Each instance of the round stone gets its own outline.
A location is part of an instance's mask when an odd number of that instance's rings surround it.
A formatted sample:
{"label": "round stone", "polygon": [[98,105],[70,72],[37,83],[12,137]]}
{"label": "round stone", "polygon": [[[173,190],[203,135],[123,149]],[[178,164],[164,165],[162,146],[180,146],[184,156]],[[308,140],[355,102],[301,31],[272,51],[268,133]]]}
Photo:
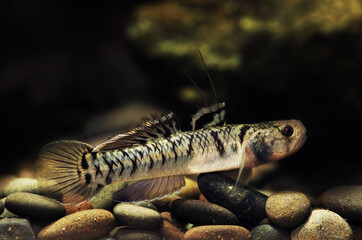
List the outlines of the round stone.
{"label": "round stone", "polygon": [[119,203],[114,207],[113,212],[120,225],[127,226],[133,228],[144,229],[157,230],[161,224],[162,218],[161,214],[154,210],[144,207],[128,203]]}
{"label": "round stone", "polygon": [[245,240],[251,240],[251,233],[245,228],[240,226],[228,225],[213,225],[209,226],[200,226],[192,228],[185,233],[184,239],[187,240],[209,240],[222,239]]}
{"label": "round stone", "polygon": [[289,233],[280,229],[275,226],[268,224],[263,224],[253,228],[251,231],[252,237],[253,240],[289,240],[290,238]]}
{"label": "round stone", "polygon": [[115,219],[112,213],[106,210],[100,209],[91,209],[74,213],[66,216],[60,219],[46,227],[38,234],[38,240],[58,240],[62,239],[73,240],[83,239],[92,240],[98,239],[108,234],[115,226]]}
{"label": "round stone", "polygon": [[114,235],[114,238],[117,240],[160,240],[159,235],[155,232],[149,230],[133,229],[123,228],[119,228]]}
{"label": "round stone", "polygon": [[38,190],[38,183],[37,179],[27,178],[17,178],[8,183],[8,184],[5,190],[5,196],[7,196],[11,194],[11,193],[20,192],[39,193]]}
{"label": "round stone", "polygon": [[184,240],[184,234],[186,231],[185,227],[177,221],[177,219],[169,212],[163,212],[161,213],[162,219],[163,217],[161,226],[159,230],[159,234],[161,239]]}
{"label": "round stone", "polygon": [[171,204],[171,208],[172,212],[176,217],[184,222],[191,223],[198,225],[238,225],[239,221],[235,214],[225,208],[213,203],[200,201],[201,200],[197,200],[187,199],[189,200],[181,199],[175,199]]}
{"label": "round stone", "polygon": [[138,202],[132,203],[135,205],[148,208],[153,210],[158,211],[157,207],[153,204],[149,202],[143,201]]}
{"label": "round stone", "polygon": [[266,212],[270,221],[281,227],[288,228],[293,228],[299,225],[306,219],[310,212],[311,205],[309,199],[303,194],[298,192],[288,191],[284,191],[275,193],[269,196],[266,203]]}
{"label": "round stone", "polygon": [[119,190],[120,190],[127,186],[128,182],[116,182],[116,183],[105,186],[91,201],[93,208],[100,209],[112,210],[115,205],[117,204],[113,199],[113,194]]}
{"label": "round stone", "polygon": [[208,201],[224,207],[234,213],[239,219],[240,225],[249,228],[257,225],[260,221],[266,217],[265,206],[267,196],[246,185],[240,186],[236,189],[234,187],[235,181],[221,173],[208,173],[206,174],[200,174],[198,178],[198,183],[201,193],[205,196]]}
{"label": "round stone", "polygon": [[320,195],[319,199],[322,205],[327,208],[337,213],[343,217],[354,222],[361,224],[362,222],[362,185],[356,185],[352,186],[344,186],[332,188],[327,190]]}
{"label": "round stone", "polygon": [[3,218],[5,219],[0,219],[0,239],[8,240],[17,239],[36,240],[35,236],[31,227],[30,223],[27,219],[17,218]]}
{"label": "round stone", "polygon": [[28,217],[32,219],[44,221],[49,221],[57,219],[65,215],[66,208],[59,202],[51,198],[31,193],[23,192],[17,192],[11,194],[6,198],[5,205],[6,209],[15,214],[19,216]]}
{"label": "round stone", "polygon": [[353,240],[353,235],[351,227],[348,224],[342,217],[335,213],[331,211],[327,210],[317,209],[318,210],[313,210],[307,221],[293,231],[291,235],[291,240],[307,240],[311,239],[316,240],[323,240],[327,239],[340,240]]}

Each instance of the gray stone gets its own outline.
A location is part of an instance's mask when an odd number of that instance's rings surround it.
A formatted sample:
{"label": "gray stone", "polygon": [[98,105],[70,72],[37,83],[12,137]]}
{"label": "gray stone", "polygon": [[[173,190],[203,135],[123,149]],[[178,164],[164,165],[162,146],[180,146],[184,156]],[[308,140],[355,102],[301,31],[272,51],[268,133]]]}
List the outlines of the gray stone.
{"label": "gray stone", "polygon": [[311,205],[309,199],[303,194],[298,192],[288,191],[284,191],[275,193],[269,196],[266,203],[266,212],[270,220],[275,224],[281,227],[286,228],[292,228],[296,227],[302,223],[306,219],[310,212]]}
{"label": "gray stone", "polygon": [[160,213],[154,210],[145,207],[137,206],[133,204],[127,203],[119,203],[114,207],[113,212],[120,225],[127,226],[133,228],[144,229],[157,230],[159,227],[162,220],[162,217]]}
{"label": "gray stone", "polygon": [[149,202],[143,201],[139,202],[132,203],[135,205],[145,207],[153,210],[158,211],[157,207],[153,204]]}
{"label": "gray stone", "polygon": [[236,215],[227,209],[218,205],[208,202],[204,202],[199,200],[187,199],[189,200],[181,199],[175,199],[171,204],[171,208],[172,212],[177,218],[183,222],[192,223],[196,225],[238,225],[239,221]]}
{"label": "gray stone", "polygon": [[5,203],[5,207],[11,212],[17,215],[24,217],[29,217],[29,218],[41,221],[48,221],[55,220],[65,215],[65,207],[59,202],[51,198],[31,193],[21,192],[17,192],[9,195],[6,199]]}
{"label": "gray stone", "polygon": [[37,179],[27,178],[17,178],[8,183],[8,184],[5,190],[5,196],[7,196],[11,194],[11,193],[20,192],[39,193],[38,188],[38,183]]}
{"label": "gray stone", "polygon": [[362,185],[355,185],[353,186],[347,186],[335,187],[327,190],[320,195],[319,199],[322,205],[327,208],[337,213],[343,217],[358,224],[362,224]]}
{"label": "gray stone", "polygon": [[155,232],[149,230],[137,229],[119,228],[115,234],[114,233],[114,238],[117,240],[160,240],[159,235]]}
{"label": "gray stone", "polygon": [[272,225],[268,224],[263,224],[253,228],[251,231],[252,237],[253,240],[290,240],[290,236],[289,233]]}
{"label": "gray stone", "polygon": [[4,219],[0,219],[0,239],[7,240],[36,240],[35,236],[33,232],[30,224],[28,220],[27,219],[17,218],[6,218]]}
{"label": "gray stone", "polygon": [[323,240],[327,239],[340,240],[353,240],[353,235],[351,227],[348,224],[342,217],[332,211],[320,209],[315,209],[317,210],[313,210],[307,221],[293,231],[291,235],[291,240],[307,240],[311,239],[316,240]]}

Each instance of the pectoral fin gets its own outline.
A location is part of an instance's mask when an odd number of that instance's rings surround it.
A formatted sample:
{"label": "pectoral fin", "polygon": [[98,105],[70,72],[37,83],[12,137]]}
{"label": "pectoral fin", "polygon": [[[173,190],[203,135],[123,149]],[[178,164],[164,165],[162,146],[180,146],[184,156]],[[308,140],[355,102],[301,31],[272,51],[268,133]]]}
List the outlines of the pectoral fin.
{"label": "pectoral fin", "polygon": [[137,182],[123,189],[116,192],[113,196],[113,200],[117,202],[129,202],[146,201],[150,201],[156,199],[160,199],[164,197],[173,195],[175,193],[179,192],[185,185],[185,180],[183,176],[169,176],[158,178],[148,179]]}

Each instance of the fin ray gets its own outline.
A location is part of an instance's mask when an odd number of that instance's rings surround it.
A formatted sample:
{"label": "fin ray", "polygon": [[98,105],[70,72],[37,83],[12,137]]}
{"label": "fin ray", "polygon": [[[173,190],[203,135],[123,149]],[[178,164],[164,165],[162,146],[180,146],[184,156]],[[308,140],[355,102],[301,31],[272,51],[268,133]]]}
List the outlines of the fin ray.
{"label": "fin ray", "polygon": [[113,200],[117,202],[129,202],[146,201],[150,201],[156,199],[160,199],[167,196],[170,196],[179,191],[185,186],[185,180],[183,176],[177,175],[175,176],[169,176],[157,178],[142,180],[135,183],[127,187],[116,192],[113,196]]}

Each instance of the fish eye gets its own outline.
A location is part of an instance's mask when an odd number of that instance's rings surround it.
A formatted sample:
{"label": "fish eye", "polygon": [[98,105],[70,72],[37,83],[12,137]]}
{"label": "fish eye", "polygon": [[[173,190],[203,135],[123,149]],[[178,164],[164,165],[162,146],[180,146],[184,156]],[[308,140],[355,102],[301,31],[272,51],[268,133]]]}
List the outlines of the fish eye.
{"label": "fish eye", "polygon": [[288,125],[284,126],[284,127],[281,132],[285,137],[289,137],[292,136],[294,131],[292,126]]}

